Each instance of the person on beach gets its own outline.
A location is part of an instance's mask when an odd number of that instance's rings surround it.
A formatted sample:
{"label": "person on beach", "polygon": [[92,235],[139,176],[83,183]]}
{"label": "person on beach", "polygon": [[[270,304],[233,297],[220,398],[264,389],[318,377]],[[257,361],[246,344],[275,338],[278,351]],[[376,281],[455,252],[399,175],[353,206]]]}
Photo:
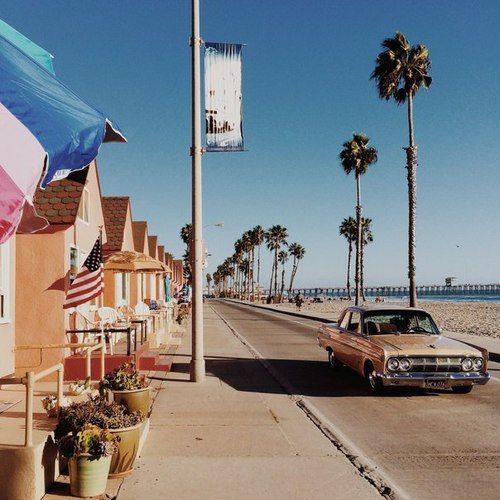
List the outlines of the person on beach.
{"label": "person on beach", "polygon": [[300,311],[301,309],[302,303],[303,305],[304,300],[301,294],[299,293],[297,293],[295,297],[295,303],[297,311]]}

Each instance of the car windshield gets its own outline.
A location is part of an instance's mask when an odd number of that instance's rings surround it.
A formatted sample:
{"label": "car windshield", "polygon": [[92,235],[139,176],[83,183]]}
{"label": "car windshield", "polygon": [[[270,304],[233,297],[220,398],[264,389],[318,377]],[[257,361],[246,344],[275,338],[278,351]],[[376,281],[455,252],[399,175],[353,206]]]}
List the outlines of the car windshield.
{"label": "car windshield", "polygon": [[401,311],[397,310],[395,311],[389,311],[369,312],[364,314],[364,333],[370,335],[399,334],[416,334],[439,335],[438,329],[429,314],[419,311]]}

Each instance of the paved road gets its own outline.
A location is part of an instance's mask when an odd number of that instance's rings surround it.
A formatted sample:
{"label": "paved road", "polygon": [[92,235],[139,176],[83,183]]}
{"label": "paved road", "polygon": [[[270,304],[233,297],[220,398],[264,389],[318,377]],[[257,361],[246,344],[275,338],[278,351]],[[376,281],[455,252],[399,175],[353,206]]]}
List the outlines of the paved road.
{"label": "paved road", "polygon": [[[486,386],[476,387],[469,395],[460,395],[445,391],[432,393],[398,390],[383,396],[372,396],[360,377],[348,369],[332,372],[326,362],[326,354],[316,345],[316,330],[318,323],[222,301],[213,301],[209,304],[276,369],[295,387],[298,393],[310,401],[375,463],[380,466],[408,497],[418,499],[441,499],[500,498],[500,365],[494,364],[489,368],[494,377]],[[262,387],[245,387],[240,389],[262,391]]]}

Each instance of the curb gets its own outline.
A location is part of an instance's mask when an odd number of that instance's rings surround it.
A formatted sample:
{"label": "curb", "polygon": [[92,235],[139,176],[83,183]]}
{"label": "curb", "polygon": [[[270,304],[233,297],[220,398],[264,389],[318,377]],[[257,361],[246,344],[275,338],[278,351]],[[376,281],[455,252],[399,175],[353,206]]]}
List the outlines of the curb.
{"label": "curb", "polygon": [[[217,299],[245,306],[252,307],[262,310],[288,315],[320,322],[323,323],[330,323],[334,321],[325,318],[291,311],[287,311],[278,309],[274,309],[263,306],[257,304],[247,303],[233,299]],[[494,362],[500,363],[500,353],[488,351],[488,360]],[[485,348],[473,343],[448,337],[453,339],[464,343],[468,345],[477,349],[483,350]]]}

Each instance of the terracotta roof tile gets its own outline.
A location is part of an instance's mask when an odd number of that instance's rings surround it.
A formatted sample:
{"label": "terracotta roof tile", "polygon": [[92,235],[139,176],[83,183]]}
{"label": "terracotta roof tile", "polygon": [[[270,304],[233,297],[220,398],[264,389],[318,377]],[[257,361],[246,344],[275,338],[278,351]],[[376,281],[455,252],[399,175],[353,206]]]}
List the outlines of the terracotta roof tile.
{"label": "terracotta roof tile", "polygon": [[71,174],[68,178],[52,182],[43,191],[39,188],[36,190],[34,198],[34,205],[38,214],[48,220],[49,224],[65,223],[74,224],[77,213],[83,189],[87,178],[88,168],[77,173]]}
{"label": "terracotta roof tile", "polygon": [[125,225],[129,204],[129,197],[125,196],[119,197],[103,197],[102,200],[103,209],[107,238],[107,243],[102,247],[105,255],[122,249]]}
{"label": "terracotta roof tile", "polygon": [[145,239],[147,232],[147,221],[133,221],[132,224],[133,228],[133,232],[134,246],[135,251],[144,252]]}

